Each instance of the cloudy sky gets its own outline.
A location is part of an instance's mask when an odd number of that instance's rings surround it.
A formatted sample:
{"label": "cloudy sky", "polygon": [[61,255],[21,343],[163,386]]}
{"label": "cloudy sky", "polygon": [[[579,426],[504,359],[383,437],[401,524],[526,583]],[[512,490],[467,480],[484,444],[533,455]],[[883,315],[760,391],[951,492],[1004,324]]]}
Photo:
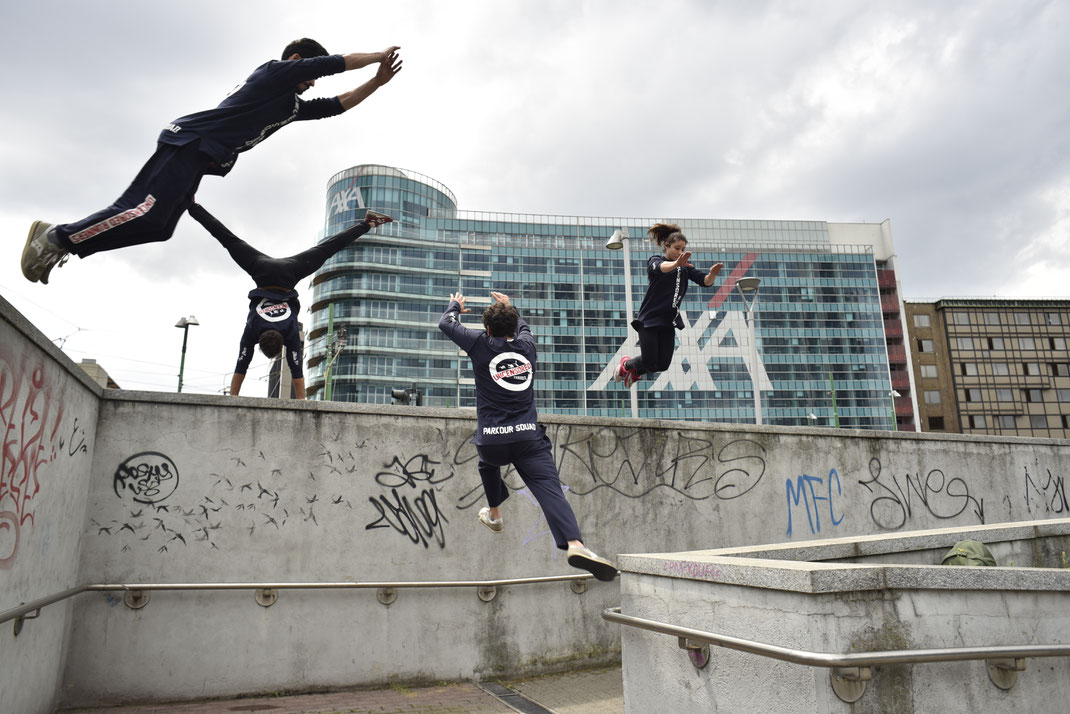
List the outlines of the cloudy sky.
{"label": "cloudy sky", "polygon": [[[191,313],[202,323],[191,331],[184,390],[218,394],[230,380],[250,282],[199,224],[185,218],[172,240],[76,259],[52,273],[51,285],[29,284],[17,262],[31,220],[74,221],[111,203],[151,154],[158,131],[174,117],[215,106],[229,90],[296,36],[314,36],[332,52],[373,51],[400,44],[405,67],[395,80],[354,110],[331,120],[291,125],[243,156],[228,178],[205,177],[197,198],[241,236],[269,254],[286,255],[307,247],[322,227],[326,181],[336,172],[363,162],[408,168],[438,179],[454,191],[462,209],[559,214],[881,222],[890,218],[906,296],[1070,296],[1070,3],[1057,0],[851,2],[847,0],[655,0],[410,0],[294,3],[271,0],[186,0],[181,3],[36,1],[5,3],[0,10],[0,33],[9,58],[0,70],[8,97],[0,108],[0,220],[7,259],[0,262],[0,293],[76,360],[95,357],[125,389],[174,390],[183,334],[172,325]],[[338,95],[372,76],[372,68],[322,79],[305,97]],[[266,359],[257,356],[243,393],[263,395]]]}

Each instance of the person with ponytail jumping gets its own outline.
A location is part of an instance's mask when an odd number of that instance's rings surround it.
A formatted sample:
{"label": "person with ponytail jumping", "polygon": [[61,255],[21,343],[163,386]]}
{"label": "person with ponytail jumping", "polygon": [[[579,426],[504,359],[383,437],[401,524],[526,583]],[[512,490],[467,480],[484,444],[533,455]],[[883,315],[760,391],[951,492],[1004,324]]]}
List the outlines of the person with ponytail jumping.
{"label": "person with ponytail jumping", "polygon": [[623,382],[628,389],[645,374],[665,371],[671,365],[675,346],[675,330],[683,330],[684,324],[679,312],[679,307],[688,289],[688,281],[707,287],[712,286],[724,264],[716,263],[706,272],[696,269],[690,262],[692,253],[687,250],[687,239],[678,225],[659,223],[649,229],[648,234],[653,242],[662,249],[662,255],[651,256],[647,262],[648,287],[637,316],[631,324],[638,334],[638,340],[641,354],[637,357],[624,356],[620,361],[614,379]]}

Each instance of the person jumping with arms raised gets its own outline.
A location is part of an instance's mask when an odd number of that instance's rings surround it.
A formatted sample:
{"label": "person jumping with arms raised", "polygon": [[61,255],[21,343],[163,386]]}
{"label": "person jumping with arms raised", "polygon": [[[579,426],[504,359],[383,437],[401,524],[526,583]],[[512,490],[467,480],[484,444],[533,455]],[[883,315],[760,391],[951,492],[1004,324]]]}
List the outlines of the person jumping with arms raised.
{"label": "person jumping with arms raised", "polygon": [[705,273],[695,268],[690,262],[691,252],[687,250],[687,239],[676,224],[664,224],[659,223],[647,230],[652,241],[662,248],[663,254],[651,256],[647,262],[648,287],[637,316],[630,325],[637,331],[641,355],[634,358],[625,355],[620,361],[614,377],[615,381],[623,381],[628,389],[645,374],[665,371],[671,365],[675,348],[675,330],[683,330],[684,324],[679,312],[679,306],[688,289],[688,281],[707,287],[712,286],[724,264],[716,263]]}
{"label": "person jumping with arms raised", "polygon": [[500,468],[512,464],[542,509],[557,548],[566,551],[569,565],[590,571],[599,580],[612,581],[618,572],[611,562],[588,549],[583,543],[575,515],[564,496],[550,441],[538,420],[533,387],[537,358],[535,340],[530,329],[506,295],[492,291],[493,302],[483,313],[483,332],[460,325],[459,314],[468,312],[463,295],[459,292],[450,296],[450,304],[439,320],[439,328],[469,356],[475,377],[477,413],[477,429],[472,439],[479,456],[478,469],[489,505],[479,511],[478,520],[495,534],[505,531],[499,507],[509,497],[509,490],[501,477]]}
{"label": "person jumping with arms raised", "polygon": [[[216,108],[184,116],[163,127],[155,151],[127,189],[112,205],[77,222],[57,225],[35,220],[30,229],[21,258],[22,273],[29,281],[47,284],[51,269],[64,263],[70,254],[84,258],[92,254],[171,238],[182,214],[191,206],[203,175],[225,176],[233,167],[240,152],[247,151],[290,122],[331,117],[355,107],[400,72],[402,63],[394,46],[380,52],[330,55],[317,41],[305,38],[287,44],[280,61],[270,61],[257,68],[244,82],[234,89]],[[358,87],[337,97],[303,100],[298,96],[314,85],[317,78],[376,64],[380,65],[374,77]]]}

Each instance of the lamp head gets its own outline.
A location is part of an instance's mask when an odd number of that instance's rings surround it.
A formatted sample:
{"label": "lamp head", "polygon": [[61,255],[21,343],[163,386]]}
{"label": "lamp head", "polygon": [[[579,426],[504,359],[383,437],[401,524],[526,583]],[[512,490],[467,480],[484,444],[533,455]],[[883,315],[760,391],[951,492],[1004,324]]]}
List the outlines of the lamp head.
{"label": "lamp head", "polygon": [[623,248],[623,239],[627,237],[627,232],[618,228],[606,241],[605,248],[611,250],[619,250]]}
{"label": "lamp head", "polygon": [[740,290],[745,293],[757,292],[760,283],[760,279],[756,277],[749,277],[744,277],[737,280],[737,284]]}

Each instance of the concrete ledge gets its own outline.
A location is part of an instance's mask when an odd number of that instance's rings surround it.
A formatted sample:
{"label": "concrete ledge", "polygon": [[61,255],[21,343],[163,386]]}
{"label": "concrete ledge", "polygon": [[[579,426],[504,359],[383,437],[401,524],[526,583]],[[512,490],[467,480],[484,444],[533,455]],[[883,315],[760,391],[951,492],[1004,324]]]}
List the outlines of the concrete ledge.
{"label": "concrete ledge", "polygon": [[[681,553],[621,555],[618,564],[622,572],[636,574],[803,593],[839,593],[893,589],[930,590],[1070,591],[1070,569],[1061,568],[1061,562],[1051,562],[1045,567],[998,567],[976,568],[942,566],[939,558],[958,541],[966,539],[980,540],[991,546],[998,542],[1014,544],[1018,553],[1028,549],[1037,558],[1036,541],[1058,539],[1065,553],[1070,540],[1070,519],[1009,524],[994,524],[970,528],[936,529],[899,535],[886,535],[813,541],[798,544],[719,549]],[[867,556],[897,553],[908,561],[924,558],[928,563],[884,564],[867,564]],[[851,557],[851,563],[828,562]]]}

